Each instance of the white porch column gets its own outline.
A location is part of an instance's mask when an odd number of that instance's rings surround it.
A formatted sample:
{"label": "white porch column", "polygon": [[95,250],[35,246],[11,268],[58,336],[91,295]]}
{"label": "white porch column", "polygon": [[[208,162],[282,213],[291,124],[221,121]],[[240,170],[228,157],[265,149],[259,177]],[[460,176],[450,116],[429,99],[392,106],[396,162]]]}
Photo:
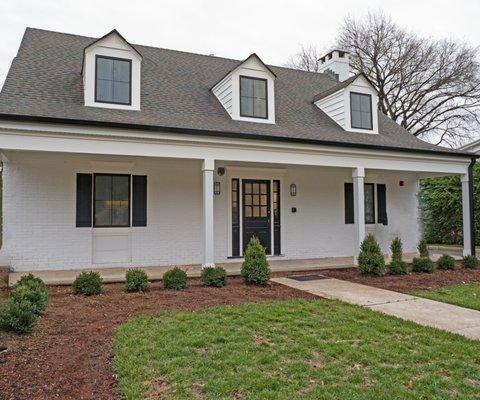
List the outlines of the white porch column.
{"label": "white porch column", "polygon": [[466,256],[471,254],[472,248],[471,235],[470,202],[470,194],[469,175],[464,173],[461,177],[462,187],[462,202],[463,224],[463,255]]}
{"label": "white porch column", "polygon": [[352,173],[353,181],[354,203],[354,210],[355,232],[355,249],[354,264],[357,265],[357,257],[360,251],[360,246],[365,237],[365,214],[364,191],[364,184],[365,172],[364,168],[355,168]]}
{"label": "white porch column", "polygon": [[211,267],[215,265],[214,262],[214,193],[213,189],[214,183],[214,170],[215,162],[211,159],[204,159],[202,164],[203,180],[203,235],[204,251],[202,267]]}

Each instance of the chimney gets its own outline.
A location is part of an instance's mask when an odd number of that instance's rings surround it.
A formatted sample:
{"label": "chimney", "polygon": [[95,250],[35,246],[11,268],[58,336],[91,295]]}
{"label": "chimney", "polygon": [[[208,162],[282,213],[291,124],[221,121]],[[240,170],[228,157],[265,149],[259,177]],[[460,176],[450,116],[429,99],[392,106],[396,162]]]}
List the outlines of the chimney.
{"label": "chimney", "polygon": [[327,54],[319,59],[320,65],[319,72],[328,74],[337,80],[341,82],[349,78],[350,76],[350,72],[349,53],[344,51],[338,50],[333,50]]}

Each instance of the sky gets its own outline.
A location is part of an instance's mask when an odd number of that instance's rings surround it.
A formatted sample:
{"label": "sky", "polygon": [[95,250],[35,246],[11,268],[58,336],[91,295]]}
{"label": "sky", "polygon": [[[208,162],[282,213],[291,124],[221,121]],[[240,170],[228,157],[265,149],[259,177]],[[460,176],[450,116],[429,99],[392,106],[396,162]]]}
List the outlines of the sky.
{"label": "sky", "polygon": [[314,45],[321,49],[327,49],[333,45],[339,27],[347,16],[361,17],[370,12],[382,11],[393,18],[397,23],[418,34],[438,38],[451,38],[469,42],[475,46],[480,46],[480,1],[476,0],[414,0],[391,1],[387,0],[267,0],[222,0],[139,0],[135,1],[85,0],[0,0],[0,87],[6,77],[11,62],[17,51],[26,27],[33,27],[94,37],[100,37],[115,27],[130,43],[208,54],[237,59],[243,59],[255,51],[267,64],[284,65],[290,56],[298,51],[301,45]]}

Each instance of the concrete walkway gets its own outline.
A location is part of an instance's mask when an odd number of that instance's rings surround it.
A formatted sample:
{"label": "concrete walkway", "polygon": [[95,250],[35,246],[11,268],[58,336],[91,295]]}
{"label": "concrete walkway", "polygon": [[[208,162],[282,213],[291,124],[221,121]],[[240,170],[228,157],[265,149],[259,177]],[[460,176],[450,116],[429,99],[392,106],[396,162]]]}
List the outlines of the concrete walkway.
{"label": "concrete walkway", "polygon": [[472,339],[480,340],[480,311],[465,308],[444,303],[368,286],[336,279],[326,279],[306,281],[299,281],[288,278],[273,278],[272,281],[294,288],[302,290],[324,298],[340,300],[352,304],[363,306],[379,312],[415,322],[421,325],[433,327],[462,335]]}

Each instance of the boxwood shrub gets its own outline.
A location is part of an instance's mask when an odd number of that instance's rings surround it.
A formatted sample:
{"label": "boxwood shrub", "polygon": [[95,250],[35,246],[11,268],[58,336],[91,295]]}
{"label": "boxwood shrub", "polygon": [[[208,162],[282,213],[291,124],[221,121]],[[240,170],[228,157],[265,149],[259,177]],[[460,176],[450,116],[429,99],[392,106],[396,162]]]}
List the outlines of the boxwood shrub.
{"label": "boxwood shrub", "polygon": [[374,236],[370,234],[368,234],[363,241],[361,245],[360,252],[358,258],[358,270],[363,274],[376,275],[380,276],[385,274],[385,261],[378,244]]}
{"label": "boxwood shrub", "polygon": [[180,268],[176,267],[172,269],[167,271],[163,276],[163,284],[166,289],[181,290],[185,289],[187,286],[187,273]]}
{"label": "boxwood shrub", "polygon": [[427,257],[414,257],[413,259],[412,266],[412,270],[416,272],[423,272],[430,273],[434,272],[435,268],[435,265],[431,259]]}
{"label": "boxwood shrub", "polygon": [[13,298],[8,298],[5,302],[4,308],[0,314],[0,328],[7,331],[14,331],[18,333],[27,333],[32,331],[38,319],[38,314],[36,311],[36,306],[31,302],[25,299],[19,301]]}
{"label": "boxwood shrub", "polygon": [[463,258],[463,266],[466,268],[477,268],[479,265],[479,261],[475,256],[471,255],[468,255]]}
{"label": "boxwood shrub", "polygon": [[128,292],[146,292],[148,289],[148,277],[145,271],[140,269],[136,268],[135,269],[131,269],[126,272],[125,290]]}
{"label": "boxwood shrub", "polygon": [[448,269],[454,269],[455,267],[455,260],[452,256],[444,254],[438,259],[437,264],[438,268],[441,269],[445,270]]}
{"label": "boxwood shrub", "polygon": [[224,287],[227,283],[227,274],[224,268],[218,267],[207,267],[202,270],[201,275],[201,280],[204,285],[208,286],[219,287]]}
{"label": "boxwood shrub", "polygon": [[14,301],[20,303],[24,301],[31,302],[34,312],[38,314],[42,312],[46,309],[48,298],[46,289],[42,281],[41,284],[35,280],[26,280],[16,284],[11,291],[9,297]]}
{"label": "boxwood shrub", "polygon": [[390,264],[390,273],[397,275],[402,275],[407,273],[407,264],[403,260],[403,248],[402,243],[400,238],[396,237],[391,242],[390,248],[392,255],[392,260]]}
{"label": "boxwood shrub", "polygon": [[247,284],[251,284],[266,285],[271,276],[271,271],[266,257],[265,250],[256,236],[252,236],[245,252],[244,259],[241,269],[241,274]]}
{"label": "boxwood shrub", "polygon": [[73,284],[73,291],[75,294],[79,294],[87,296],[96,295],[101,293],[102,287],[102,278],[98,272],[91,271],[89,272],[83,272],[78,275],[75,280]]}

